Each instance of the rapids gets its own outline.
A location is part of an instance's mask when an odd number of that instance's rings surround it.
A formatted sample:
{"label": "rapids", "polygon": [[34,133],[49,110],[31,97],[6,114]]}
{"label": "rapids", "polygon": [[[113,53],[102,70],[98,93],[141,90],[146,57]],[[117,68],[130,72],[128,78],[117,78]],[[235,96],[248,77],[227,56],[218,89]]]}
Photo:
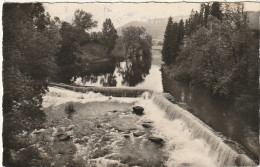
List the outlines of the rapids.
{"label": "rapids", "polygon": [[[151,100],[159,109],[154,110],[154,114],[161,110],[165,113],[165,118],[171,122],[174,121],[179,121],[182,127],[179,135],[184,134],[187,130],[189,135],[185,136],[185,138],[188,138],[193,141],[199,140],[202,145],[198,148],[196,150],[200,148],[207,152],[206,154],[214,159],[215,164],[218,166],[257,166],[254,162],[243,153],[239,153],[234,150],[224,142],[225,138],[222,136],[216,134],[213,129],[212,129],[204,123],[187,111],[181,108],[177,105],[170,102],[161,95],[156,93],[152,93],[154,94],[150,97]],[[174,127],[169,127],[169,134],[174,133]],[[193,155],[197,152],[191,153],[193,152],[188,152],[180,155]],[[151,105],[153,104],[149,104],[150,108],[147,110],[151,110],[156,107]],[[198,144],[191,147],[195,148],[200,145]],[[143,96],[147,98],[147,94]],[[162,126],[163,129],[167,127]],[[171,156],[175,158],[177,156]],[[199,164],[198,166],[204,166]],[[192,159],[191,157],[187,159]],[[206,162],[205,160],[201,162]],[[162,123],[163,125],[163,120]],[[212,165],[207,165],[210,166]]]}
{"label": "rapids", "polygon": [[[75,126],[87,125],[82,121],[87,120],[94,123],[98,119],[103,128],[104,133],[90,133],[88,137],[88,145],[84,144],[74,143],[77,151],[73,156],[79,158],[83,158],[90,164],[94,164],[94,166],[111,166],[111,164],[115,166],[145,166],[156,166],[179,167],[187,166],[198,167],[215,167],[243,165],[244,166],[256,166],[255,163],[244,154],[236,151],[224,142],[225,138],[215,133],[211,128],[187,111],[172,103],[165,99],[162,94],[156,93],[151,91],[147,92],[144,90],[115,89],[104,88],[97,90],[91,87],[92,91],[86,91],[90,88],[78,87],[75,88],[71,86],[58,85],[65,88],[54,87],[50,87],[49,91],[44,98],[43,105],[47,112],[51,112],[55,115],[58,110],[68,103],[73,103],[76,107],[80,108],[78,114],[71,120]],[[165,143],[162,148],[156,147],[146,139],[150,136],[154,136],[162,138]],[[139,105],[143,107],[145,115],[141,117],[136,116],[130,112],[132,105]],[[130,139],[123,138],[123,134],[130,129],[134,129],[138,131],[144,131],[145,135],[138,137],[134,137],[132,133],[129,133]],[[90,158],[95,151],[109,149],[109,152],[94,158]],[[110,138],[108,142],[96,148],[90,148],[94,143],[99,142],[103,143],[102,139],[107,137]],[[151,122],[152,129],[148,131],[143,129],[141,125],[144,122]],[[139,97],[125,97],[123,96],[133,92],[137,93]],[[116,109],[123,112],[118,112],[111,115],[110,111]],[[119,97],[109,96],[109,94],[114,95],[114,90]],[[78,141],[85,136],[78,136]],[[126,93],[118,93],[123,90]],[[103,91],[107,96],[102,95]],[[77,92],[71,91],[76,89]],[[108,118],[111,121],[107,122]],[[57,117],[52,115],[50,117]],[[103,125],[109,126],[109,128]]]}

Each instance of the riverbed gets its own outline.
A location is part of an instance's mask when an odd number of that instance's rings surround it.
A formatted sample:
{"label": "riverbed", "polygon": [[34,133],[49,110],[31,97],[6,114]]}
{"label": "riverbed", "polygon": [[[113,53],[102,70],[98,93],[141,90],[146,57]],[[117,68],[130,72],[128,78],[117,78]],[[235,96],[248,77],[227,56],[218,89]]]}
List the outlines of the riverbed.
{"label": "riverbed", "polygon": [[[166,112],[159,108],[149,97],[147,93],[137,98],[113,97],[91,92],[84,93],[76,92],[56,87],[50,87],[48,92],[44,97],[43,105],[47,118],[45,128],[34,131],[29,135],[32,143],[34,143],[45,161],[52,166],[82,166],[95,167],[99,166],[116,167],[125,167],[134,166],[145,167],[184,166],[207,167],[219,166],[219,161],[216,154],[210,154],[210,145],[202,139],[195,139],[192,137],[191,130],[186,127],[186,123],[179,119],[172,120],[168,118]],[[142,106],[144,109],[144,115],[140,116],[132,112],[134,106]],[[69,115],[66,111],[67,105],[73,105],[74,112]],[[160,139],[163,141],[155,142],[150,138]]]}

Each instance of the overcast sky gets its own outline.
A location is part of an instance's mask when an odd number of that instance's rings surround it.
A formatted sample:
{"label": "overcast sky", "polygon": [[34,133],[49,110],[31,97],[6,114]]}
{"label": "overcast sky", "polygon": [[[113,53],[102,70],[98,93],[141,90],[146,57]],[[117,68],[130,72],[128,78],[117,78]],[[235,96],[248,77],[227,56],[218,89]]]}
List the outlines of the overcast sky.
{"label": "overcast sky", "polygon": [[[74,13],[76,9],[81,9],[92,14],[94,19],[98,21],[98,28],[95,30],[101,30],[102,24],[106,18],[111,18],[113,23],[116,28],[121,26],[131,21],[144,21],[148,19],[162,18],[166,18],[170,16],[174,16],[189,15],[192,9],[199,10],[200,3],[43,3],[45,8],[46,12],[49,12],[51,16],[57,16],[63,21],[71,21]],[[249,3],[245,3],[246,10],[250,10],[255,11],[260,9],[259,4],[251,2]]]}

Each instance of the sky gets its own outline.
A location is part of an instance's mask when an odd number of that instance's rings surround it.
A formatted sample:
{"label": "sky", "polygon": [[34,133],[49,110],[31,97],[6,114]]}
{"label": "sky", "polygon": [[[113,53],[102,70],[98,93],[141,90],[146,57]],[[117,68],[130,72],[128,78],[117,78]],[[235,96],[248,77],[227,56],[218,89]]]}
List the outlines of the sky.
{"label": "sky", "polygon": [[[51,16],[55,16],[59,17],[62,21],[66,21],[71,22],[74,13],[76,9],[81,9],[92,14],[94,20],[98,21],[98,27],[94,30],[101,30],[102,24],[106,18],[110,18],[116,28],[117,28],[131,21],[145,21],[148,19],[163,18],[167,18],[170,16],[188,16],[191,12],[192,9],[199,10],[200,3],[43,3],[45,8],[46,12],[49,12]],[[255,11],[260,10],[260,3],[249,2],[245,4],[246,10]]]}

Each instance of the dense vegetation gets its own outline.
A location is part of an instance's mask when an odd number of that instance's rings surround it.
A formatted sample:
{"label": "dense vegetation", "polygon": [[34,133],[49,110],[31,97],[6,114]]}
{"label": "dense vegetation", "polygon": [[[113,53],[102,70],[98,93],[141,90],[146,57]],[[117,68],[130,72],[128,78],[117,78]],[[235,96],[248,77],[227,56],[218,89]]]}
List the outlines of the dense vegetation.
{"label": "dense vegetation", "polygon": [[[14,164],[11,154],[23,147],[28,143],[17,140],[19,133],[24,130],[30,130],[39,127],[44,120],[44,114],[41,108],[42,96],[47,89],[46,80],[49,76],[53,76],[57,67],[54,60],[55,60],[54,55],[58,52],[60,39],[59,30],[54,20],[51,20],[49,15],[44,13],[44,9],[41,4],[37,3],[33,4],[4,4],[3,9],[3,84],[4,88],[3,103],[3,112],[4,120],[3,124],[4,166],[21,166],[21,162],[17,161]],[[30,156],[24,152],[25,156]]]}
{"label": "dense vegetation", "polygon": [[170,17],[167,24],[165,33],[164,38],[164,40],[162,52],[162,60],[168,65],[174,63],[176,60],[177,55],[179,51],[180,45],[182,44],[184,36],[184,23],[181,19],[179,23],[175,22],[173,22],[172,17]]}
{"label": "dense vegetation", "polygon": [[[165,33],[165,36],[162,53],[164,63],[170,67],[175,79],[188,82],[193,85],[201,86],[211,90],[214,95],[223,97],[232,100],[239,111],[257,113],[258,107],[258,42],[259,30],[249,27],[249,12],[245,12],[243,3],[221,3],[216,2],[212,3],[206,3],[202,4],[199,12],[192,12],[189,18],[185,22],[185,27],[182,26],[183,23],[174,23],[170,17]],[[183,30],[185,35],[182,37]],[[180,37],[178,39],[178,33]]]}
{"label": "dense vegetation", "polygon": [[131,27],[127,27],[122,30],[123,36],[123,43],[125,48],[126,56],[128,53],[131,57],[135,55],[135,56],[139,56],[141,54],[145,55],[146,53],[150,52],[150,49],[152,45],[152,37],[148,34],[146,32],[144,28],[143,27],[139,27],[129,26]]}
{"label": "dense vegetation", "polygon": [[[130,41],[130,35],[119,37],[110,19],[106,19],[103,25],[102,32],[98,32],[90,33],[89,30],[97,26],[97,21],[93,20],[92,14],[86,12],[81,10],[76,10],[73,19],[71,23],[62,21],[57,17],[51,18],[49,14],[45,12],[44,8],[41,3],[5,3],[3,6],[3,83],[4,90],[3,101],[3,114],[4,118],[3,127],[3,146],[4,150],[3,163],[4,166],[36,166],[40,157],[33,145],[23,138],[29,131],[42,127],[45,120],[45,115],[42,108],[42,98],[48,89],[48,84],[50,81],[71,83],[76,76],[82,75],[89,70],[88,66],[91,62],[91,57],[95,56],[103,59],[110,59],[113,57],[129,57],[125,52],[125,44],[128,43],[132,50],[135,48],[135,54],[142,49],[142,53],[150,52],[151,44],[151,37],[138,27],[133,27],[125,32],[129,35],[128,31],[137,30],[142,37],[137,39],[138,45],[134,46]],[[95,53],[100,53],[96,56]]]}

